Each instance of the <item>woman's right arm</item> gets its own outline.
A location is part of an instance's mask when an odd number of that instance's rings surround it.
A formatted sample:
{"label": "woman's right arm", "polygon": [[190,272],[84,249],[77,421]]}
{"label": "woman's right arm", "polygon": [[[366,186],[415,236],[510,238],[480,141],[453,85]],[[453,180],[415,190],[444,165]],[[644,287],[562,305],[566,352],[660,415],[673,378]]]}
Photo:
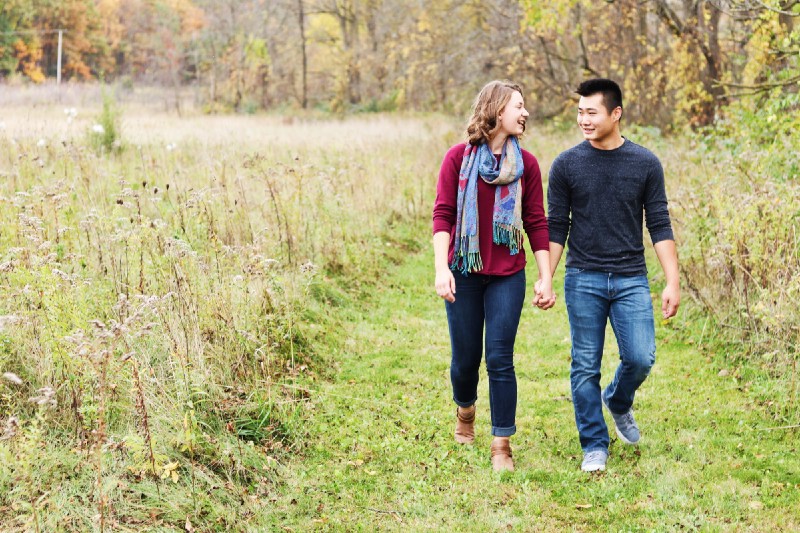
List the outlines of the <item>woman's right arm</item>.
{"label": "woman's right arm", "polygon": [[445,156],[440,169],[437,185],[437,193],[433,213],[433,241],[435,261],[435,287],[438,295],[449,302],[455,302],[455,280],[452,272],[449,267],[449,256],[450,234],[455,223],[457,206],[458,176],[461,160],[465,145],[461,144],[451,148]]}
{"label": "woman's right arm", "polygon": [[451,303],[455,301],[455,291],[456,293],[455,280],[453,274],[449,267],[448,258],[450,235],[448,232],[441,231],[434,234],[433,241],[435,261],[435,287],[438,295],[447,301]]}

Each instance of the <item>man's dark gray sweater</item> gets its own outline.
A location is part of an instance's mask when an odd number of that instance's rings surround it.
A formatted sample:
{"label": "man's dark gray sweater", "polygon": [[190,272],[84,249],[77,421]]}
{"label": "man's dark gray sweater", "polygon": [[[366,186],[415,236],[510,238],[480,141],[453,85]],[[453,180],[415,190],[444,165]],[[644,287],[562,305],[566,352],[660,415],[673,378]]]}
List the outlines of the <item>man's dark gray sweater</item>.
{"label": "man's dark gray sweater", "polygon": [[563,152],[555,159],[550,169],[548,189],[548,220],[550,241],[568,246],[566,266],[598,271],[630,275],[646,273],[643,238],[643,214],[646,213],[646,224],[653,243],[673,239],[661,163],[652,152],[626,139],[620,147],[612,150],[597,150],[587,141]]}

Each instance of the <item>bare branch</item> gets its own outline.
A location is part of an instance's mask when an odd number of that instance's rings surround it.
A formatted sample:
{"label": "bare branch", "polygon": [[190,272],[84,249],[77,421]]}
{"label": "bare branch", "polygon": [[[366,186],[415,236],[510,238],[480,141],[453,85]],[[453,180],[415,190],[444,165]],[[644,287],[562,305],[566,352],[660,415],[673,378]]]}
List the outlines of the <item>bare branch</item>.
{"label": "bare branch", "polygon": [[727,83],[719,82],[720,85],[740,89],[750,89],[759,92],[765,91],[773,88],[789,86],[800,82],[800,75],[797,75],[785,80],[777,82],[758,84],[750,84],[752,85],[745,84]]}
{"label": "bare branch", "polygon": [[[765,9],[783,15],[793,17],[800,17],[800,13],[790,12],[769,6],[760,0],[754,0],[756,3]],[[797,4],[797,2],[793,2],[785,8],[790,8]]]}
{"label": "bare branch", "polygon": [[685,33],[685,28],[677,15],[667,3],[665,0],[655,0],[656,10],[656,14],[664,21],[675,36],[680,37]]}

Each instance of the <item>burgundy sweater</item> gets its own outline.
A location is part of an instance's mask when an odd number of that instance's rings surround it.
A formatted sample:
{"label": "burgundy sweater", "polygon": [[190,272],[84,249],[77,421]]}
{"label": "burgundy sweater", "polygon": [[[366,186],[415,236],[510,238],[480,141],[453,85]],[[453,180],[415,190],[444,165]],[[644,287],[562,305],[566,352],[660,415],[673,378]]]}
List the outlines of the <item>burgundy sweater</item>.
{"label": "burgundy sweater", "polygon": [[[489,275],[511,275],[523,269],[526,264],[525,250],[521,248],[518,254],[511,256],[508,246],[493,243],[493,210],[496,187],[478,178],[478,207],[480,252],[483,268],[477,273]],[[521,178],[522,198],[522,215],[523,227],[533,251],[549,250],[548,224],[544,212],[541,174],[537,160],[529,151],[522,150],[524,170]],[[452,263],[454,252],[459,171],[461,167],[465,144],[461,142],[447,151],[441,166],[437,186],[437,193],[433,211],[433,234],[444,231],[450,233],[450,244],[447,262]]]}

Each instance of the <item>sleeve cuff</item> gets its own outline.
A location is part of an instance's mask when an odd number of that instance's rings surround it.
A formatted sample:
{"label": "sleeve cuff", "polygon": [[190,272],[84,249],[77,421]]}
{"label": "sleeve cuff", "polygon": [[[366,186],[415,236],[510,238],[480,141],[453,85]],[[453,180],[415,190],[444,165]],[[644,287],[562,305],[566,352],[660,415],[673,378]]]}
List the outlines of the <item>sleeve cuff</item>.
{"label": "sleeve cuff", "polygon": [[666,240],[674,240],[674,236],[672,230],[667,230],[652,234],[651,235],[651,240],[653,244]]}
{"label": "sleeve cuff", "polygon": [[452,229],[452,225],[444,221],[440,220],[434,220],[433,225],[433,234],[435,235],[436,233],[443,232],[450,234]]}
{"label": "sleeve cuff", "polygon": [[543,232],[539,232],[532,234],[528,234],[528,238],[532,251],[535,252],[542,250],[549,251],[549,237],[547,231]]}

